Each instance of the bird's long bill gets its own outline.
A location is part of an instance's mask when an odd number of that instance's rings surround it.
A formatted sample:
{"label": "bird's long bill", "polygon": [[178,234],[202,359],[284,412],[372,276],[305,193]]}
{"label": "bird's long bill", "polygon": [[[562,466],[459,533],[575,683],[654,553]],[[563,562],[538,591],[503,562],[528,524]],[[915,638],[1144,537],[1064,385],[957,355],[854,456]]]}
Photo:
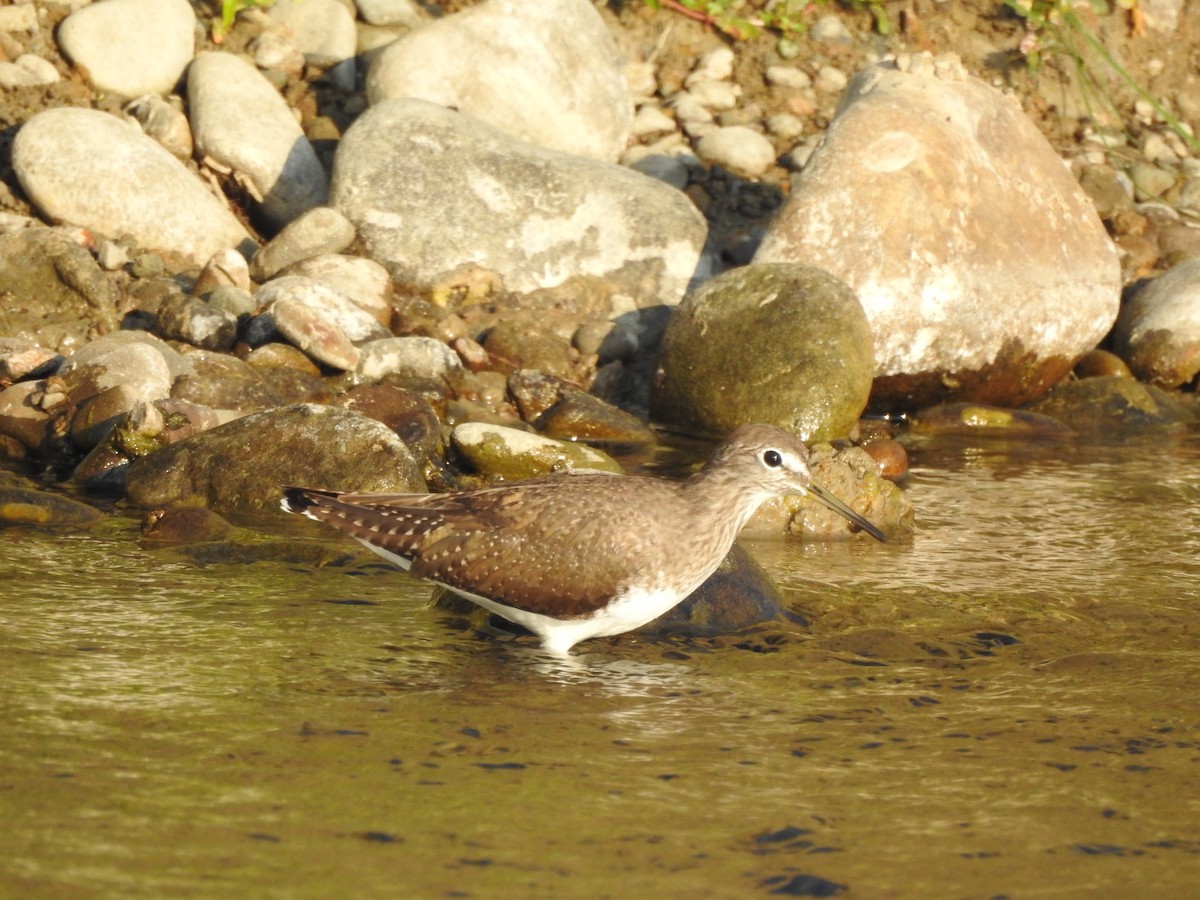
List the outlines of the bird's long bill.
{"label": "bird's long bill", "polygon": [[808,492],[821,503],[831,510],[836,512],[844,517],[857,527],[881,542],[886,542],[886,537],[878,528],[839,499],[818,485],[809,483]]}

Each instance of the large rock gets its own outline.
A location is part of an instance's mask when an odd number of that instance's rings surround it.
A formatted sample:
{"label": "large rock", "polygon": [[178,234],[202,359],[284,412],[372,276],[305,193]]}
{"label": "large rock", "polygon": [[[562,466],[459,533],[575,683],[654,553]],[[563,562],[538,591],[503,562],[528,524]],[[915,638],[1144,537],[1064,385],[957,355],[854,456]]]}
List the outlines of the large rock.
{"label": "large rock", "polygon": [[655,419],[721,435],[747,422],[771,422],[810,441],[840,438],[852,431],[868,401],[874,367],[871,331],[856,297],[845,285],[824,271],[800,265],[753,265],[723,273],[687,296],[674,312],[664,336],[650,409]]}
{"label": "large rock", "polygon": [[28,198],[50,220],[84,227],[106,237],[131,236],[142,249],[182,255],[198,266],[203,264],[219,251],[232,247],[250,251],[254,243],[237,219],[180,161],[142,132],[136,124],[96,110],[63,107],[47,110],[32,117],[18,132],[12,147],[12,166]]}
{"label": "large rock", "polygon": [[189,111],[197,151],[230,168],[248,180],[259,200],[258,210],[272,228],[278,228],[326,201],[328,189],[327,175],[287,102],[278,91],[250,62],[232,54],[216,52],[199,55],[188,71]]}
{"label": "large rock", "polygon": [[682,194],[628,169],[546,149],[519,141],[477,119],[417,99],[388,100],[368,110],[346,133],[336,154],[330,202],[355,224],[366,251],[403,283],[429,288],[445,275],[474,264],[501,274],[506,287],[519,293],[556,285],[575,275],[596,275],[618,284],[641,305],[674,304],[679,300],[695,270],[707,231],[703,218]]}
{"label": "large rock", "polygon": [[1123,307],[1114,331],[1114,346],[1137,376],[1165,388],[1174,388],[1192,382],[1200,370],[1200,259],[1191,259],[1181,263],[1136,292]]}
{"label": "large rock", "polygon": [[595,7],[587,0],[491,0],[429,24],[400,38],[380,53],[367,75],[367,92],[372,104],[399,97],[419,98],[475,116],[519,138],[542,146],[614,163],[628,142],[632,121],[632,104],[624,73],[624,60]]}
{"label": "large rock", "polygon": [[345,409],[307,404],[258,412],[170,445],[130,463],[125,487],[130,502],[142,507],[171,506],[185,503],[202,505],[223,512],[242,512],[277,509],[282,485],[296,485],[360,491],[422,492],[426,489],[412,454],[406,444],[381,422]]}
{"label": "large rock", "polygon": [[84,71],[92,84],[100,90],[128,97],[171,92],[194,53],[196,18],[191,4],[185,0],[105,0],[76,10],[64,20],[57,33],[57,40],[64,53]]}
{"label": "large rock", "polygon": [[855,76],[819,149],[814,153],[754,259],[758,262],[798,261],[827,269],[854,288],[874,331],[876,374],[872,405],[881,409],[914,408],[953,398],[1015,406],[1043,394],[1107,333],[1117,314],[1121,273],[1116,251],[1092,205],[1056,154],[1014,101],[964,72],[955,57],[916,57],[907,64],[882,63]]}

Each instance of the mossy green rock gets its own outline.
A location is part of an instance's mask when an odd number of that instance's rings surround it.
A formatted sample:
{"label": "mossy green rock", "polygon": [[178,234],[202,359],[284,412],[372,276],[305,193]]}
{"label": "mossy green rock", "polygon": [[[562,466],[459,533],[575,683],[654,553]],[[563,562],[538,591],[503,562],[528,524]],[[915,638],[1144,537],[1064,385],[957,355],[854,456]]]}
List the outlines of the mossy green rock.
{"label": "mossy green rock", "polygon": [[284,484],[343,490],[386,492],[424,492],[426,488],[410,448],[383,423],[345,409],[308,403],[258,412],[177,442],[130,463],[125,490],[131,503],[141,507],[169,507],[185,503],[203,506],[224,513],[242,513],[277,509]]}
{"label": "mossy green rock", "polygon": [[821,269],[793,264],[763,264],[743,267],[720,275],[687,296],[676,310],[665,332],[651,403],[651,415],[659,420],[722,435],[747,422],[770,422],[797,434],[807,441],[836,439],[850,433],[867,403],[875,370],[871,329],[855,294],[845,284]]}

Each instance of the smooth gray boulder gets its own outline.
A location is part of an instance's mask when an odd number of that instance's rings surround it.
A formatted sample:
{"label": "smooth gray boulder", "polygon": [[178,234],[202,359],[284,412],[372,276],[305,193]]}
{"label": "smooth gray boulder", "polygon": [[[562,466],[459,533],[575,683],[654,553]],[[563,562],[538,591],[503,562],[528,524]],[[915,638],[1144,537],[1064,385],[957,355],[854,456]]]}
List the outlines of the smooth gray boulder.
{"label": "smooth gray boulder", "polygon": [[12,166],[26,194],[42,214],[54,222],[74,224],[108,237],[131,236],[142,249],[182,255],[197,265],[203,265],[217,252],[231,247],[248,252],[255,246],[245,228],[190,170],[132,122],[97,110],[63,107],[40,112],[27,121],[17,134],[12,147]]}
{"label": "smooth gray boulder", "polygon": [[549,148],[614,163],[627,144],[632,124],[632,103],[624,72],[625,60],[595,7],[587,0],[489,0],[474,7],[430,23],[398,39],[379,54],[369,70],[366,86],[371,104],[402,97],[422,99],[472,115],[521,139]]}
{"label": "smooth gray boulder", "polygon": [[427,288],[454,271],[477,265],[500,274],[507,288],[521,293],[557,285],[576,275],[600,276],[618,285],[641,306],[678,303],[695,271],[706,235],[706,221],[683,194],[631,170],[523,143],[474,118],[419,100],[399,99],[373,106],[350,127],[338,147],[329,201],[353,223],[368,255],[385,266],[400,283]]}

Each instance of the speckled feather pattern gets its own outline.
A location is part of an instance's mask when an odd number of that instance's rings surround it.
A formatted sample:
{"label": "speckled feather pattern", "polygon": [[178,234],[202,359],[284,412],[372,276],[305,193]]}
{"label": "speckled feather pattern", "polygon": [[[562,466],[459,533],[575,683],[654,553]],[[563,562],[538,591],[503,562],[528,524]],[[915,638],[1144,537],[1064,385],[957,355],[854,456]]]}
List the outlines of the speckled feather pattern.
{"label": "speckled feather pattern", "polygon": [[[501,610],[531,614],[547,646],[554,645],[555,621],[562,621],[565,636],[557,642],[560,648],[591,636],[628,630],[662,613],[696,589],[719,565],[746,521],[766,498],[804,492],[810,484],[806,449],[798,439],[771,425],[743,426],[720,446],[705,466],[685,482],[674,482],[651,477],[584,474],[553,476],[480,490],[450,494],[362,494],[288,488],[282,507],[326,523],[386,555],[410,561],[412,573],[447,586],[478,602],[485,597]],[[620,600],[651,595],[655,606],[643,621]],[[597,620],[593,629],[577,627],[592,619]]]}

